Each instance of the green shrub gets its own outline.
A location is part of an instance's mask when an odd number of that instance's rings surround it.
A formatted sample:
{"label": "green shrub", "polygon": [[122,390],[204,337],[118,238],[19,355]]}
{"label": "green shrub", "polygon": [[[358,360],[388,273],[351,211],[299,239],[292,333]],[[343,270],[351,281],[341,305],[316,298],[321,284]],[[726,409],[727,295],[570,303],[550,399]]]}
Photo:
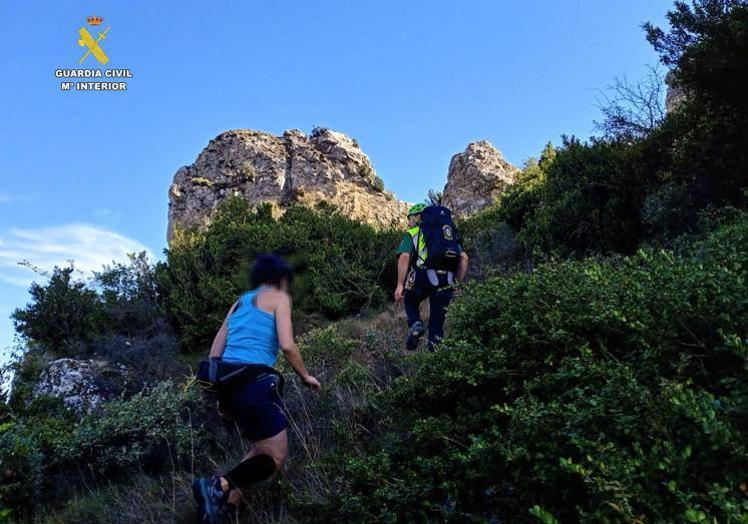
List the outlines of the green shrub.
{"label": "green shrub", "polygon": [[102,413],[94,413],[84,418],[75,429],[69,441],[56,450],[61,464],[74,464],[83,472],[110,477],[140,469],[155,472],[185,464],[193,449],[200,446],[200,433],[195,431],[190,423],[191,416],[200,402],[200,391],[192,381],[180,386],[167,381],[159,384],[151,390],[140,393],[127,400],[115,400],[106,404]]}
{"label": "green shrub", "polygon": [[90,341],[102,328],[101,306],[98,295],[84,283],[73,279],[74,266],[63,268],[55,267],[46,286],[33,282],[29,290],[33,302],[23,308],[16,309],[12,315],[16,331],[27,339],[40,344],[56,354],[63,354],[66,348],[76,341]]}
{"label": "green shrub", "polygon": [[[343,366],[347,365],[358,344],[355,340],[343,337],[333,325],[325,328],[315,329],[304,335],[299,341],[307,368],[323,370],[327,373],[337,374]],[[280,365],[287,365],[284,359]]]}
{"label": "green shrub", "polygon": [[29,346],[38,347],[55,356],[78,357],[90,356],[96,353],[95,342],[110,336],[136,337],[163,334],[165,330],[163,323],[164,313],[160,306],[156,287],[154,267],[149,264],[144,251],[137,255],[129,254],[130,264],[115,263],[105,266],[88,281],[74,279],[74,265],[63,268],[55,267],[45,284],[32,283],[29,290],[32,300],[26,307],[16,309],[12,316],[16,331],[23,336]]}
{"label": "green shrub", "polygon": [[10,422],[0,424],[0,520],[28,516],[42,490],[43,482],[43,455],[34,434],[23,427]]}
{"label": "green shrub", "polygon": [[[205,419],[199,390],[192,381],[180,386],[166,381],[127,400],[117,400],[104,404],[100,412],[93,412],[77,422],[73,414],[63,406],[59,399],[42,396],[32,400],[21,417],[0,425],[0,509],[9,508],[14,516],[27,518],[41,510],[45,503],[52,503],[95,480],[117,481],[139,472],[157,474],[187,469],[197,460],[201,465],[204,452],[211,449],[211,440],[200,426]],[[84,503],[74,511],[95,511]]]}
{"label": "green shrub", "polygon": [[40,375],[52,359],[51,356],[38,347],[32,347],[21,353],[14,353],[6,364],[5,375],[13,374],[13,378],[10,390],[8,393],[8,405],[11,413],[18,414],[25,413],[27,404],[33,399],[33,388]]}
{"label": "green shrub", "polygon": [[393,253],[399,239],[397,231],[380,232],[367,225],[346,218],[324,205],[315,211],[301,206],[289,208],[282,217],[275,221],[268,206],[254,210],[244,199],[236,198],[225,203],[205,232],[185,232],[178,236],[167,253],[167,263],[159,267],[159,282],[170,318],[181,334],[186,351],[206,350],[232,303],[249,287],[248,269],[256,254],[274,251],[286,257],[296,268],[292,289],[295,310],[304,313],[320,313],[332,319],[384,303],[389,294],[386,290],[394,287],[396,271]]}
{"label": "green shrub", "polygon": [[648,177],[654,174],[640,168],[637,156],[637,148],[624,144],[595,140],[590,143],[583,143],[573,138],[566,139],[545,172],[545,179],[540,189],[540,202],[527,215],[518,236],[529,248],[542,252],[556,252],[563,256],[583,256],[596,253],[632,253],[640,243],[641,236],[640,210]]}
{"label": "green shrub", "polygon": [[518,267],[521,262],[526,258],[526,254],[519,242],[515,231],[505,222],[501,222],[498,218],[497,208],[493,208],[465,221],[458,226],[462,237],[462,244],[470,258],[467,277],[471,279],[483,280],[490,274],[507,274]]}
{"label": "green shrub", "polygon": [[134,336],[145,333],[150,334],[164,329],[158,322],[165,316],[160,306],[155,277],[155,268],[149,262],[145,252],[129,255],[129,264],[117,263],[104,267],[101,272],[95,273],[94,283],[101,298],[102,313],[106,321],[106,333],[124,336]]}
{"label": "green shrub", "polygon": [[55,516],[49,515],[45,515],[45,521],[49,524],[87,524],[93,522],[100,522],[108,512],[109,507],[105,498],[101,493],[93,492],[81,496],[77,496],[71,500],[69,500],[62,510]]}
{"label": "green shrub", "polygon": [[533,274],[491,279],[471,286],[450,311],[451,332],[438,353],[423,357],[414,374],[399,379],[390,398],[394,406],[386,423],[396,428],[372,442],[367,455],[350,455],[337,506],[343,518],[371,521],[484,521],[494,519],[524,522],[536,518],[566,522],[702,521],[743,522],[748,514],[745,486],[748,458],[746,413],[748,390],[744,377],[748,368],[746,291],[747,220],[717,230],[708,240],[694,245],[689,257],[678,258],[667,252],[642,251],[627,259],[562,263],[543,266]]}
{"label": "green shrub", "polygon": [[546,173],[555,160],[557,151],[549,141],[538,159],[531,158],[527,160],[515,183],[507,188],[506,192],[502,196],[500,202],[495,211],[497,220],[504,221],[514,229],[519,230],[524,227],[528,214],[540,205],[541,194],[540,190],[546,182]]}
{"label": "green shrub", "polygon": [[642,211],[643,223],[650,229],[652,237],[664,240],[674,238],[690,230],[696,216],[696,209],[693,205],[690,192],[684,183],[667,183],[648,195],[643,202]]}

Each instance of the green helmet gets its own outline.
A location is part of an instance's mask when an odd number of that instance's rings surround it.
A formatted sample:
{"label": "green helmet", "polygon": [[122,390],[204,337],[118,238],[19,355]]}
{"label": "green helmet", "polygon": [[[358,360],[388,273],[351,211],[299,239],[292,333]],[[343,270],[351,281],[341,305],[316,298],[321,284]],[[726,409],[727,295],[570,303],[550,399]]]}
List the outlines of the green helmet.
{"label": "green helmet", "polygon": [[408,216],[419,214],[427,207],[428,207],[427,204],[423,203],[418,203],[414,205],[408,210]]}

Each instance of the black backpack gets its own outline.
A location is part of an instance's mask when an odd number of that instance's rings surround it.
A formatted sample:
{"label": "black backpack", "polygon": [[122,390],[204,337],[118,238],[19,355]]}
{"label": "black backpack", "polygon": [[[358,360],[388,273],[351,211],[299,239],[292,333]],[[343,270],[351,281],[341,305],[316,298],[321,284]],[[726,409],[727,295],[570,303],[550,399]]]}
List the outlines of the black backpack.
{"label": "black backpack", "polygon": [[456,272],[458,265],[460,250],[460,239],[458,231],[453,221],[451,212],[448,208],[438,205],[427,206],[421,213],[420,230],[424,238],[427,250],[427,257],[425,263],[426,269],[443,270]]}

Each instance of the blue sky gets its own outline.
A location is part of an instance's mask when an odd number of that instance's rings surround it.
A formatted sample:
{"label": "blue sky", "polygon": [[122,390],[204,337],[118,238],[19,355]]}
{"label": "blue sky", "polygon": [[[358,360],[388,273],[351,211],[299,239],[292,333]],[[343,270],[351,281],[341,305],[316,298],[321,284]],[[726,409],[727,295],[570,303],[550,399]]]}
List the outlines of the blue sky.
{"label": "blue sky", "polygon": [[[227,129],[248,128],[278,133],[294,127],[308,132],[316,124],[339,130],[357,139],[389,189],[407,201],[422,200],[429,188],[443,188],[450,157],[474,140],[488,139],[515,165],[538,153],[549,139],[558,145],[562,133],[588,137],[599,114],[594,102],[615,77],[639,78],[656,59],[639,26],[647,20],[662,24],[671,1],[648,0],[522,1],[285,1],[181,2],[109,1],[3,1],[0,5],[0,121],[0,349],[13,338],[9,312],[28,301],[27,286],[35,274],[15,264],[24,259],[45,270],[72,258],[84,273],[135,250],[145,249],[158,259],[166,245],[167,190],[176,169],[192,162],[209,140]],[[106,67],[132,69],[127,92],[60,92],[54,69],[75,67],[83,52],[76,32],[93,13],[104,17],[110,29],[102,46],[111,60]],[[80,67],[96,67],[91,57]]]}

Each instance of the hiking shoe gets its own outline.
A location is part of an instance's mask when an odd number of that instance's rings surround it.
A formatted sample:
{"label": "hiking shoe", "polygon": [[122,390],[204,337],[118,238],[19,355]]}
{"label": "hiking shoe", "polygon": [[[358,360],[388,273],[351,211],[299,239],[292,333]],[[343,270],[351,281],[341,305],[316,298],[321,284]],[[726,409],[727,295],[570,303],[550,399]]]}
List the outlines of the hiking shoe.
{"label": "hiking shoe", "polygon": [[413,350],[417,348],[420,339],[423,335],[425,330],[423,325],[421,321],[417,321],[409,328],[408,333],[406,340],[406,348],[409,350]]}
{"label": "hiking shoe", "polygon": [[198,478],[192,481],[192,485],[193,495],[198,506],[198,522],[202,524],[218,524],[219,520],[219,513],[221,508],[225,503],[229,493],[224,493],[221,487],[220,481],[218,477],[212,478]]}

